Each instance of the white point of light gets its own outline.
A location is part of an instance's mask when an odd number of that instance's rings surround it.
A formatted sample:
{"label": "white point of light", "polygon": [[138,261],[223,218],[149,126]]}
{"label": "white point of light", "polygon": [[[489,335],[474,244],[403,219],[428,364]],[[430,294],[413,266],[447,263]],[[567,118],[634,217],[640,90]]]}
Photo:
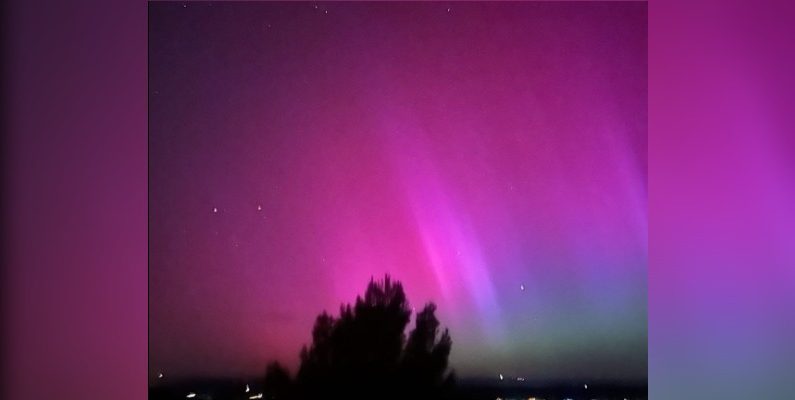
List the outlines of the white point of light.
{"label": "white point of light", "polygon": [[584,384],[584,388],[587,389],[588,389],[588,385],[586,384]]}
{"label": "white point of light", "polygon": [[523,377],[517,377],[516,380],[520,382],[524,382],[525,380],[525,378]]}
{"label": "white point of light", "polygon": [[212,211],[214,212],[212,213],[217,213],[218,211],[217,207],[213,207]]}
{"label": "white point of light", "polygon": [[157,379],[162,379],[164,377],[163,373],[158,373],[157,377],[159,378]]}
{"label": "white point of light", "polygon": [[196,397],[196,393],[192,392],[191,392],[187,394],[186,398],[192,398]]}
{"label": "white point of light", "polygon": [[249,386],[247,383],[245,387],[245,391],[247,394],[250,390]]}
{"label": "white point of light", "polygon": [[[260,211],[262,210],[262,206],[261,205],[257,205],[257,210]],[[270,25],[269,26],[270,28]]]}
{"label": "white point of light", "polygon": [[447,8],[447,9],[448,14],[451,10],[450,8]]}
{"label": "white point of light", "polygon": [[523,291],[525,290],[525,286],[522,284],[520,284],[520,290]]}
{"label": "white point of light", "polygon": [[504,378],[502,374],[499,374],[499,378],[501,381],[505,379]]}
{"label": "white point of light", "polygon": [[263,396],[263,394],[261,393],[255,395],[249,396],[249,399],[253,400],[256,399],[261,399]]}

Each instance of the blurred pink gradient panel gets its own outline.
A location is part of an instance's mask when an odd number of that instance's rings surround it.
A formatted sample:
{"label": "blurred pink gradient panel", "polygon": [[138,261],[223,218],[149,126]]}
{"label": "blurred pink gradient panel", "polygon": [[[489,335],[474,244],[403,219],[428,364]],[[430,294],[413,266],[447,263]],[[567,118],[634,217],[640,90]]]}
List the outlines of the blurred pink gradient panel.
{"label": "blurred pink gradient panel", "polygon": [[78,4],[55,1],[33,2],[15,1],[5,4],[7,55],[4,59],[8,118],[3,120],[9,134],[5,137],[3,211],[5,269],[3,279],[3,381],[1,397],[5,399],[146,399],[147,330],[146,159],[146,3],[122,4],[97,1]]}
{"label": "blurred pink gradient panel", "polygon": [[792,380],[785,375],[793,370],[793,317],[795,313],[795,221],[793,214],[795,173],[795,138],[792,133],[793,62],[791,17],[794,10],[790,3],[739,2],[653,2],[650,6],[650,108],[649,171],[650,187],[649,354],[650,398],[690,398],[698,396],[733,398],[764,397],[793,392]]}

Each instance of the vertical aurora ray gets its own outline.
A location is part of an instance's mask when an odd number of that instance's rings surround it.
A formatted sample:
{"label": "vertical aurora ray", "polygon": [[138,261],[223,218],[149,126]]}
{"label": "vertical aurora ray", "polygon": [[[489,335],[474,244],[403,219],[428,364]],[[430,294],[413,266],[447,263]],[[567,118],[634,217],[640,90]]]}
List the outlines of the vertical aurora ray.
{"label": "vertical aurora ray", "polygon": [[455,315],[467,309],[476,309],[481,330],[489,345],[499,343],[503,335],[497,298],[488,267],[468,217],[461,212],[442,183],[438,170],[427,150],[423,145],[424,141],[422,133],[416,124],[412,126],[406,125],[406,121],[412,121],[411,116],[401,115],[400,119],[393,119],[382,126],[381,131],[388,132],[387,152],[393,155],[395,168],[406,194],[406,198],[412,213],[418,234],[423,244],[427,263],[431,267],[442,296],[443,305]]}

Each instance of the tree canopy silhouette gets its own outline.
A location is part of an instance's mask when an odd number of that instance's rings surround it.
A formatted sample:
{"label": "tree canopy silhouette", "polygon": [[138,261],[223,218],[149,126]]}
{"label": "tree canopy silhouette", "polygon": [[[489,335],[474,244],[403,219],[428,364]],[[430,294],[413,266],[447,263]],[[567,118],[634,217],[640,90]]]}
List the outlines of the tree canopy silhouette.
{"label": "tree canopy silhouette", "polygon": [[436,305],[429,303],[416,315],[414,328],[406,339],[405,330],[412,314],[401,283],[392,280],[387,274],[383,281],[370,280],[363,298],[358,296],[354,305],[341,305],[338,318],[323,312],[317,317],[312,333],[312,343],[302,348],[300,355],[301,362],[296,381],[298,396],[307,398],[319,396],[358,398],[426,398],[442,396],[452,383],[452,374],[447,371],[452,342],[446,328],[439,337],[439,322],[435,315]]}
{"label": "tree canopy silhouette", "polygon": [[268,399],[283,399],[291,396],[291,379],[287,370],[287,369],[277,362],[273,362],[267,365],[265,376],[262,382],[263,392]]}

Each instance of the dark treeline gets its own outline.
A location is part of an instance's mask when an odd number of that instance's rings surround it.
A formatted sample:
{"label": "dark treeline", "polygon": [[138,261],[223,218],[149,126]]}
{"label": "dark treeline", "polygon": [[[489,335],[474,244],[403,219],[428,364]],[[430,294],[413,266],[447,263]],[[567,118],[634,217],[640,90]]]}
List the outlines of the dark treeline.
{"label": "dark treeline", "polygon": [[312,333],[312,343],[302,348],[300,354],[300,366],[294,378],[276,362],[269,365],[262,383],[264,397],[292,399],[341,398],[353,399],[376,398],[384,399],[425,398],[443,398],[449,395],[454,383],[454,374],[447,371],[452,342],[447,330],[440,332],[440,323],[435,315],[436,306],[431,302],[416,314],[414,325],[406,338],[405,332],[411,318],[411,311],[401,283],[386,276],[383,281],[370,280],[363,297],[357,297],[354,305],[341,305],[338,317],[324,312],[317,317]]}
{"label": "dark treeline", "polygon": [[[448,370],[448,359],[452,344],[448,329],[441,330],[439,320],[435,317],[436,306],[430,302],[414,316],[413,326],[409,327],[412,313],[401,283],[386,276],[382,281],[370,280],[363,297],[358,296],[354,304],[343,304],[337,317],[324,312],[316,318],[312,332],[312,342],[300,349],[300,366],[293,374],[276,361],[268,365],[260,381],[241,380],[227,381],[199,380],[169,385],[160,385],[150,388],[150,400],[216,400],[279,399],[294,400],[317,399],[440,399],[477,400],[506,397],[525,398],[530,396],[527,386],[508,382],[455,383],[454,373]],[[585,388],[581,385],[534,386],[531,396],[554,400],[570,398],[583,399],[646,399],[646,385],[591,385]]]}

